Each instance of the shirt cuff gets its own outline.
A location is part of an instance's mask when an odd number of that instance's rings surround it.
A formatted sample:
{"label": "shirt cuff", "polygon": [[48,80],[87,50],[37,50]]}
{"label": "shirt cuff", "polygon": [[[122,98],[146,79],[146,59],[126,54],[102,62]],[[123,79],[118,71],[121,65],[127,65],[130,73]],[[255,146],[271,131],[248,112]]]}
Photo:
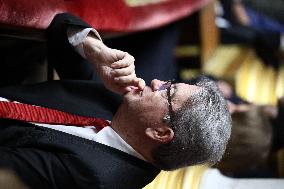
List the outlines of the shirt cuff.
{"label": "shirt cuff", "polygon": [[68,39],[70,44],[74,46],[76,51],[84,58],[86,58],[83,47],[83,45],[82,43],[89,33],[92,32],[98,39],[102,41],[102,40],[99,34],[95,29],[91,28],[68,28],[67,33]]}

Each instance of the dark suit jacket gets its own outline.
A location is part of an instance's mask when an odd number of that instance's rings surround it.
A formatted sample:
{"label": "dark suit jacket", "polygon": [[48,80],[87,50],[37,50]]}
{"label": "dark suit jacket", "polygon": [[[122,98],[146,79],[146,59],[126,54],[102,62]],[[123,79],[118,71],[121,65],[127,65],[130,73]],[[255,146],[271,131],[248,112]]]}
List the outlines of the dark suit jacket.
{"label": "dark suit jacket", "polygon": [[[113,148],[85,139],[50,129],[36,126],[29,123],[14,120],[0,119],[0,168],[5,168],[13,170],[25,184],[32,188],[96,188],[113,189],[117,188],[130,189],[134,189],[141,188],[151,181],[160,171],[150,164]],[[91,66],[75,52],[73,48],[68,42],[66,35],[66,29],[71,25],[81,27],[90,27],[76,17],[66,14],[62,14],[55,17],[48,30],[48,37],[49,61],[56,69],[63,80],[23,86],[13,86],[5,87],[0,89],[0,96],[26,103],[38,105],[80,115],[97,117],[111,120],[112,115],[116,110],[120,101],[114,94],[106,90],[98,81]]]}

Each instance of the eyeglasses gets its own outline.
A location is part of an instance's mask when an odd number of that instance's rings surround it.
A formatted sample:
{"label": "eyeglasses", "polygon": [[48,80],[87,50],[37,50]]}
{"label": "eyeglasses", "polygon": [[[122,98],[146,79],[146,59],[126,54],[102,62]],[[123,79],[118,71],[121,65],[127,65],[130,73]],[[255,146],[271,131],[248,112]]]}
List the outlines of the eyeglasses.
{"label": "eyeglasses", "polygon": [[167,97],[169,109],[169,114],[164,117],[163,120],[167,122],[171,122],[172,117],[173,113],[172,102],[171,89],[172,85],[174,82],[174,80],[168,80],[167,82],[160,86],[161,87],[157,90],[159,91],[166,90]]}

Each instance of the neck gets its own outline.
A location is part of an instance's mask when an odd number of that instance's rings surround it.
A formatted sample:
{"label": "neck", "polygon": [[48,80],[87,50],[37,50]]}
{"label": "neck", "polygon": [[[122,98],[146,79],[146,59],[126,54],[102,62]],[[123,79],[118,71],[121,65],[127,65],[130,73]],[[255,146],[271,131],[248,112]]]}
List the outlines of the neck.
{"label": "neck", "polygon": [[[152,148],[156,145],[150,144],[149,145],[149,140],[145,137],[143,129],[137,129],[140,127],[134,127],[129,120],[130,119],[125,119],[125,114],[119,109],[116,113],[112,121],[112,127],[115,132],[128,144],[148,162],[152,162],[151,154]],[[131,122],[135,124],[137,123],[133,122]]]}

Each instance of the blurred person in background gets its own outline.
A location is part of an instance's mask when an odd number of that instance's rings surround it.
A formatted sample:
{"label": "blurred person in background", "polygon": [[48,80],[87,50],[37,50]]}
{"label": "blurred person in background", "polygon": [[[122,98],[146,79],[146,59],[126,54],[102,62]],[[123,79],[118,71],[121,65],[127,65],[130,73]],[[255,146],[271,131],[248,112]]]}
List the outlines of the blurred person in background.
{"label": "blurred person in background", "polygon": [[255,49],[258,56],[262,59],[264,63],[272,66],[277,69],[282,60],[280,59],[284,46],[284,39],[283,35],[284,29],[284,25],[276,20],[258,12],[251,7],[244,5],[241,0],[221,0],[220,2],[221,6],[217,10],[219,17],[217,17],[217,24],[221,29],[223,35],[222,39],[224,43],[242,43],[250,45]]}

